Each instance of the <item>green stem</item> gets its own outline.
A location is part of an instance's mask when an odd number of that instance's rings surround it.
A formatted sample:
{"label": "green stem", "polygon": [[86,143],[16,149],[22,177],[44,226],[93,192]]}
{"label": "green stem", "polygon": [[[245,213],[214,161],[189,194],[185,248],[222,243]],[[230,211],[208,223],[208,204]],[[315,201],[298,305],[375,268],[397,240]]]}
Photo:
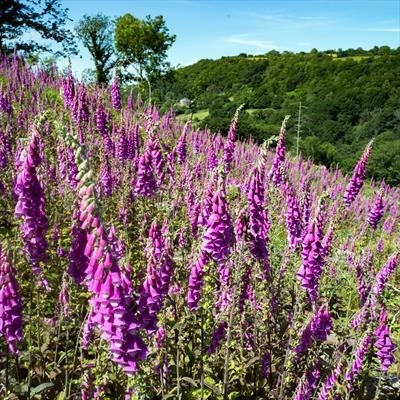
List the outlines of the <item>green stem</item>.
{"label": "green stem", "polygon": [[234,263],[235,268],[234,281],[232,300],[229,317],[227,332],[226,350],[224,366],[223,387],[223,400],[228,400],[228,374],[230,354],[230,346],[234,316],[234,312],[236,304],[237,293],[238,285],[238,268],[236,268],[236,263]]}

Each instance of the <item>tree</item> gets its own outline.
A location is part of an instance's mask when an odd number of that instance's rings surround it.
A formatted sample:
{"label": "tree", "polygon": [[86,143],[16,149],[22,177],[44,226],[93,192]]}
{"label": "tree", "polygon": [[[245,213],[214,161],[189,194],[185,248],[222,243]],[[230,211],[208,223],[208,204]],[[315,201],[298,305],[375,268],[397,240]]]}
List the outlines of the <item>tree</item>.
{"label": "tree", "polygon": [[95,64],[96,75],[96,79],[99,84],[108,83],[110,76],[110,72],[115,65],[116,61],[114,57],[115,53],[113,41],[113,28],[112,23],[109,17],[99,13],[93,17],[85,15],[83,17],[75,28],[78,38],[82,41],[83,45],[87,48],[92,57]]}
{"label": "tree", "polygon": [[116,49],[122,54],[124,66],[133,66],[137,72],[136,78],[141,82],[146,78],[149,82],[153,80],[168,68],[170,64],[166,61],[167,51],[176,39],[176,35],[169,35],[169,31],[162,16],[157,16],[153,19],[148,15],[145,20],[141,20],[128,13],[117,19],[115,33],[115,43]]}
{"label": "tree", "polygon": [[[2,0],[0,3],[0,51],[3,53],[11,53],[14,49],[24,51],[29,54],[42,51],[52,53],[58,56],[63,56],[71,54],[77,54],[76,46],[73,35],[69,30],[63,28],[67,20],[70,20],[67,15],[68,9],[61,8],[58,0]],[[62,45],[62,50],[55,52],[45,45],[32,40],[28,41],[23,39],[23,34],[29,31],[35,31],[44,39],[50,39]]]}

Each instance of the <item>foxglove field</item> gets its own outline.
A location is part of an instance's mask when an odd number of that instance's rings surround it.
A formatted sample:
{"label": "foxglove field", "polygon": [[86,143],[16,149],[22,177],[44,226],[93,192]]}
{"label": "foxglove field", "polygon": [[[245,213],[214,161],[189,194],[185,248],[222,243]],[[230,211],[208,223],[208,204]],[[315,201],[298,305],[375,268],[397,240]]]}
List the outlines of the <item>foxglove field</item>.
{"label": "foxglove field", "polygon": [[399,292],[400,230],[398,225],[400,190],[381,182],[364,181],[370,153],[374,151],[373,141],[367,144],[352,176],[343,176],[339,170],[319,167],[306,160],[290,158],[286,148],[286,117],[283,121],[275,149],[237,140],[235,130],[242,109],[235,113],[227,138],[179,122],[172,111],[164,115],[131,95],[123,102],[116,78],[109,89],[85,85],[71,75],[28,68],[18,55],[0,62],[0,399],[242,399],[398,399],[398,344],[400,336]]}

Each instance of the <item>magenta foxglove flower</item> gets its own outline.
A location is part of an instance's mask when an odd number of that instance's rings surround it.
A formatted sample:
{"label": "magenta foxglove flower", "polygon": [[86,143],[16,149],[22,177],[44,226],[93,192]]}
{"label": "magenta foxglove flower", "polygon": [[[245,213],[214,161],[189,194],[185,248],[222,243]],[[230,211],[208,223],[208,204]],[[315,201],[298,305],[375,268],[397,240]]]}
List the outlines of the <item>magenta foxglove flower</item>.
{"label": "magenta foxglove flower", "polygon": [[19,169],[16,184],[14,189],[18,198],[15,210],[16,217],[22,218],[21,230],[24,243],[24,249],[30,262],[33,271],[38,280],[40,285],[48,289],[48,283],[44,278],[40,263],[48,261],[46,252],[48,245],[46,238],[46,233],[48,229],[48,222],[45,210],[45,205],[44,190],[38,179],[37,170],[41,162],[39,150],[40,140],[39,132],[35,129],[32,129],[30,141],[26,149],[21,153]]}
{"label": "magenta foxglove flower", "polygon": [[341,374],[342,370],[341,369],[341,365],[339,364],[328,377],[323,385],[320,393],[318,397],[318,400],[328,400],[330,399],[329,395],[335,384],[339,378]]}
{"label": "magenta foxglove flower", "polygon": [[396,361],[393,354],[396,350],[396,347],[391,339],[388,324],[387,326],[387,321],[388,311],[382,311],[380,317],[379,321],[379,325],[375,331],[375,335],[377,339],[374,344],[377,349],[377,355],[381,365],[381,371],[386,372],[390,366]]}
{"label": "magenta foxglove flower", "polygon": [[7,342],[9,351],[14,354],[18,354],[17,345],[22,339],[22,330],[23,326],[22,311],[23,310],[22,301],[19,292],[19,286],[16,277],[16,273],[4,251],[0,247],[0,336],[3,336]]}
{"label": "magenta foxglove flower", "polygon": [[185,125],[182,133],[178,141],[178,143],[176,147],[176,151],[175,151],[177,155],[178,164],[183,165],[186,159],[187,151],[187,141],[186,143],[188,133],[191,128],[189,121],[185,124]]}
{"label": "magenta foxglove flower", "polygon": [[4,113],[11,114],[12,112],[11,101],[9,95],[6,93],[8,92],[3,92],[3,87],[4,86],[0,85],[0,113]]}
{"label": "magenta foxglove flower", "polygon": [[348,390],[351,391],[353,390],[356,379],[362,369],[364,359],[369,349],[372,342],[371,336],[368,334],[360,343],[356,351],[355,358],[352,364],[350,369],[347,371],[345,376],[346,378]]}
{"label": "magenta foxglove flower", "polygon": [[104,107],[101,101],[100,100],[96,110],[96,123],[97,129],[101,136],[103,136],[103,137],[108,135],[108,120],[106,112],[105,113]]}
{"label": "magenta foxglove flower", "polygon": [[400,253],[398,252],[391,256],[390,256],[383,268],[379,272],[376,277],[373,285],[372,290],[373,295],[378,296],[383,292],[386,286],[388,280],[390,276],[396,269],[399,263],[400,259]]}
{"label": "magenta foxglove flower", "polygon": [[0,169],[5,169],[7,165],[8,160],[11,155],[11,145],[8,138],[5,133],[0,130]]}
{"label": "magenta foxglove flower", "polygon": [[199,255],[195,264],[191,268],[188,285],[188,289],[187,300],[188,306],[191,311],[195,311],[197,309],[201,296],[201,290],[203,285],[204,267],[209,261],[209,255],[202,250]]}
{"label": "magenta foxglove flower", "polygon": [[162,308],[165,298],[168,293],[169,288],[174,265],[171,245],[167,236],[167,220],[162,227],[155,222],[153,222],[150,228],[147,249],[146,247],[147,263],[147,270],[145,279],[140,289],[140,295],[138,300],[139,320],[142,326],[146,329],[148,333],[153,333],[157,331],[157,325],[158,319],[157,315]]}
{"label": "magenta foxglove flower", "polygon": [[89,118],[89,112],[87,99],[86,88],[84,84],[80,84],[79,87],[77,96],[74,97],[72,105],[72,115],[74,120],[77,125],[81,125],[83,123],[87,123]]}
{"label": "magenta foxglove flower", "polygon": [[[254,257],[261,262],[266,263],[268,262],[268,251],[267,247],[268,243],[268,239],[269,225],[267,213],[265,206],[265,190],[263,180],[263,175],[259,168],[257,167],[253,169],[247,195],[247,199],[249,207],[249,227],[251,239],[250,244],[250,251],[253,257]],[[266,269],[269,270],[269,267],[265,264]]]}
{"label": "magenta foxglove flower", "polygon": [[117,149],[117,155],[120,162],[124,162],[128,157],[128,142],[124,126],[121,126],[119,130],[119,137]]}
{"label": "magenta foxglove flower", "polygon": [[272,167],[269,173],[269,177],[272,182],[277,186],[281,184],[283,180],[282,172],[282,168],[284,164],[286,156],[286,143],[285,145],[286,137],[286,127],[287,121],[289,117],[285,117],[281,127],[277,146],[275,151],[275,155]]}
{"label": "magenta foxglove flower", "polygon": [[315,302],[318,297],[318,282],[321,275],[324,262],[324,249],[322,245],[324,216],[324,204],[323,199],[321,199],[315,219],[309,224],[306,235],[304,236],[302,244],[302,263],[296,277],[300,280],[301,285],[307,292],[311,302]]}
{"label": "magenta foxglove flower", "polygon": [[99,180],[102,188],[102,192],[106,197],[110,197],[113,191],[113,180],[110,162],[109,157],[105,155],[100,173]]}
{"label": "magenta foxglove flower", "polygon": [[298,200],[293,190],[289,187],[286,191],[286,214],[285,212],[286,219],[286,223],[288,231],[288,237],[289,247],[294,251],[301,242],[302,227],[301,218],[300,205]]}
{"label": "magenta foxglove flower", "polygon": [[332,328],[332,322],[330,314],[329,307],[321,306],[319,310],[314,314],[311,320],[302,332],[298,344],[293,351],[297,354],[297,358],[309,348],[314,342],[319,341],[325,341]]}
{"label": "magenta foxglove flower", "polygon": [[218,164],[218,160],[215,154],[214,147],[212,143],[209,146],[207,162],[207,168],[209,171],[213,171],[217,166]]}
{"label": "magenta foxglove flower", "polygon": [[159,143],[158,136],[153,134],[153,138],[149,145],[152,156],[153,164],[153,168],[155,175],[157,178],[157,187],[161,186],[164,179],[165,173],[164,168],[165,164],[162,152]]}
{"label": "magenta foxglove flower", "polygon": [[371,140],[368,144],[361,158],[355,167],[352,177],[349,182],[346,188],[344,195],[344,203],[348,209],[357,196],[363,185],[365,179],[366,173],[367,162],[371,151],[373,140]]}
{"label": "magenta foxglove flower", "polygon": [[69,264],[68,273],[74,280],[77,284],[81,284],[86,276],[85,271],[88,265],[89,260],[87,255],[85,255],[85,249],[87,245],[87,234],[84,230],[79,227],[79,223],[76,222],[77,216],[75,213],[73,217],[75,221],[71,229],[71,235],[72,239],[71,248],[69,254]]}
{"label": "magenta foxglove flower", "polygon": [[121,110],[122,107],[121,100],[120,90],[118,80],[116,76],[115,75],[111,86],[111,103],[113,107],[117,110]]}
{"label": "magenta foxglove flower", "polygon": [[69,69],[68,72],[67,76],[63,79],[62,80],[62,90],[64,99],[64,103],[65,107],[71,109],[73,108],[75,93],[75,84],[71,69]]}
{"label": "magenta foxglove flower", "polygon": [[224,264],[230,252],[231,247],[233,243],[233,227],[231,218],[228,212],[225,192],[222,188],[214,194],[212,201],[212,210],[207,222],[207,229],[203,237],[201,250],[209,254],[220,266]]}
{"label": "magenta foxglove flower", "polygon": [[319,379],[321,375],[318,365],[313,369],[306,370],[305,379],[299,386],[294,399],[297,400],[307,400],[311,399],[317,388]]}
{"label": "magenta foxglove flower", "polygon": [[384,213],[383,192],[384,191],[380,191],[376,196],[374,200],[374,203],[372,208],[368,214],[368,223],[370,224],[371,228],[375,230]]}
{"label": "magenta foxglove flower", "polygon": [[225,340],[227,327],[228,326],[227,321],[222,321],[218,326],[214,332],[212,336],[210,345],[208,349],[208,353],[211,354],[215,353],[218,347],[223,340]]}
{"label": "magenta foxglove flower", "polygon": [[138,168],[138,174],[134,190],[134,194],[150,198],[153,196],[157,188],[157,183],[154,176],[153,169],[153,158],[151,149],[147,148],[144,153],[140,156]]}
{"label": "magenta foxglove flower", "polygon": [[223,159],[225,166],[225,171],[226,173],[230,171],[234,153],[235,147],[235,135],[240,112],[245,105],[240,105],[237,109],[231,122],[230,128],[228,134],[227,139],[225,142],[223,150]]}

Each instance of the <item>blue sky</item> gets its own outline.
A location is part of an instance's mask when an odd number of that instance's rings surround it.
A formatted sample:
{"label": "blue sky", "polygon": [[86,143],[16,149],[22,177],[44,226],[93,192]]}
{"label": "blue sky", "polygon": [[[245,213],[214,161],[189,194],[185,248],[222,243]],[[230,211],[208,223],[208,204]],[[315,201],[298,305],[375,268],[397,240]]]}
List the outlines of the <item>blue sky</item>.
{"label": "blue sky", "polygon": [[[203,58],[217,58],[241,53],[254,54],[262,54],[274,49],[281,51],[309,51],[313,48],[320,50],[361,47],[367,49],[377,46],[387,45],[393,48],[400,46],[400,0],[394,0],[222,0],[136,0],[61,0],[62,6],[69,9],[69,15],[73,20],[69,27],[74,26],[84,14],[93,15],[99,12],[115,18],[129,12],[142,20],[147,15],[163,15],[170,32],[178,37],[168,53],[171,66],[192,64]],[[81,47],[81,58],[72,58],[73,71],[79,76],[83,68],[92,68],[93,64],[87,51]]]}

